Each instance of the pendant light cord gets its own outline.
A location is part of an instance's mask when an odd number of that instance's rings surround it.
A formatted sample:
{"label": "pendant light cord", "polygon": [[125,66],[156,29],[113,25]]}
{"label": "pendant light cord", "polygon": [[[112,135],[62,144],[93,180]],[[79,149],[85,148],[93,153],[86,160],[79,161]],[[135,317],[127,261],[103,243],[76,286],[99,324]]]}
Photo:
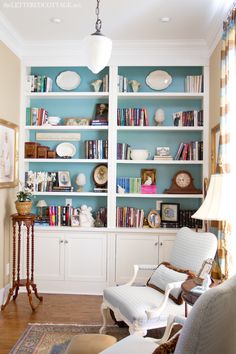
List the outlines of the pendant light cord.
{"label": "pendant light cord", "polygon": [[95,15],[96,13],[97,19],[95,24],[95,28],[97,32],[101,32],[102,22],[100,18],[99,17],[99,10],[100,0],[97,0],[97,6],[95,10]]}

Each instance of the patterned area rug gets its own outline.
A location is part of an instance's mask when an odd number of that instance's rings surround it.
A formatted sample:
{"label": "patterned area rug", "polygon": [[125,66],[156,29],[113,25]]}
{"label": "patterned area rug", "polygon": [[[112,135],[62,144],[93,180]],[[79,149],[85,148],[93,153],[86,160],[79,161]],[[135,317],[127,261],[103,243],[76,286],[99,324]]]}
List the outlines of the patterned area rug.
{"label": "patterned area rug", "polygon": [[[29,324],[27,328],[15,345],[9,354],[64,354],[67,347],[72,337],[80,333],[99,333],[100,326],[94,325],[87,326],[81,325],[59,324]],[[107,333],[115,337],[119,340],[125,337],[129,334],[128,332],[128,328],[120,328],[116,326],[107,326]]]}

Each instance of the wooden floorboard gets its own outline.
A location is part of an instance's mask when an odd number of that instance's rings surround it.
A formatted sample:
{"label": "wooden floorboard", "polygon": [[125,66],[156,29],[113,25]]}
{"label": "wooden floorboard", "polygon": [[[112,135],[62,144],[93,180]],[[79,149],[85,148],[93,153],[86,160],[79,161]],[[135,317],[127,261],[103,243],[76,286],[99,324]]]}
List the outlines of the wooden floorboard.
{"label": "wooden floorboard", "polygon": [[[100,325],[102,322],[100,307],[102,300],[102,296],[73,295],[43,294],[43,302],[39,304],[35,312],[33,313],[29,304],[27,294],[20,293],[15,301],[11,301],[5,309],[0,312],[0,354],[8,354],[10,350],[26,328],[29,323],[57,323],[66,324],[70,323],[83,324],[96,324]],[[34,304],[38,303],[34,297]],[[114,323],[110,319],[109,323]]]}

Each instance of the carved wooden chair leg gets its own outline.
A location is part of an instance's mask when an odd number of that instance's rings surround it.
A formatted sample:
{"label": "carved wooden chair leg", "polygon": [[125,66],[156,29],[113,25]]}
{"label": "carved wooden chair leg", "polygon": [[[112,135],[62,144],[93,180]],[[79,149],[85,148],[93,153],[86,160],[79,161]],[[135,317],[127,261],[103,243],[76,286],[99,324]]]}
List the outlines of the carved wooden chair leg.
{"label": "carved wooden chair leg", "polygon": [[101,306],[101,311],[103,322],[103,324],[99,331],[100,334],[106,333],[107,317],[109,310],[109,309],[103,302]]}

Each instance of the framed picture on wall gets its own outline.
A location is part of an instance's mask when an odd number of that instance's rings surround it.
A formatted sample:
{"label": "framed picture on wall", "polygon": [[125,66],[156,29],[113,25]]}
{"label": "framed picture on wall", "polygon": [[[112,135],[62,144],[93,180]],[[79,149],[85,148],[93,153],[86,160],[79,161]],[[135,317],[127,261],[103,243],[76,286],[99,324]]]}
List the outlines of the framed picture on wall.
{"label": "framed picture on wall", "polygon": [[18,183],[18,158],[19,160],[18,151],[18,126],[15,124],[2,119],[0,119],[0,142],[1,140],[0,149],[0,188],[10,188],[15,187]]}

